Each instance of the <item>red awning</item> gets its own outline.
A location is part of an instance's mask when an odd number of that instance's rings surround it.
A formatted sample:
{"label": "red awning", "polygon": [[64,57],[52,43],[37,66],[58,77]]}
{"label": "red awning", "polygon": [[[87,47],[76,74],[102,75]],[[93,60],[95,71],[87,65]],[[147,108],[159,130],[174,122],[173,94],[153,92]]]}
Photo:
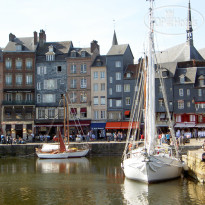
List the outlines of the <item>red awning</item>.
{"label": "red awning", "polygon": [[78,120],[80,121],[77,120],[75,121],[69,121],[69,126],[75,127],[76,126],[90,126],[91,122],[91,120]]}
{"label": "red awning", "polygon": [[80,112],[82,113],[86,113],[87,112],[87,108],[80,108]]}
{"label": "red awning", "polygon": [[126,111],[125,110],[124,115],[130,115],[130,111]]}
{"label": "red awning", "polygon": [[[131,124],[128,124],[131,122],[108,122],[107,121],[106,126],[105,128],[108,129],[128,129]],[[139,123],[137,122],[133,122],[132,125],[132,129],[136,128],[136,127],[138,128],[139,127]]]}
{"label": "red awning", "polygon": [[71,108],[70,113],[73,114],[77,114],[77,108]]}
{"label": "red awning", "polygon": [[129,129],[132,125],[132,129],[140,128],[139,127],[139,123],[137,122],[131,122],[133,123],[129,122],[122,122],[121,127],[121,129]]}
{"label": "red awning", "polygon": [[104,128],[109,129],[121,129],[121,122],[107,122],[106,125],[106,127]]}

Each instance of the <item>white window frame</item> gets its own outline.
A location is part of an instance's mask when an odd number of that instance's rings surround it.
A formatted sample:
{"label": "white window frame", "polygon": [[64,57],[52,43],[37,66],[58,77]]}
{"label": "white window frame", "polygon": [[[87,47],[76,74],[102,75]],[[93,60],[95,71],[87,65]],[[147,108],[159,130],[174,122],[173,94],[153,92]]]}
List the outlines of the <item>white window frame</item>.
{"label": "white window frame", "polygon": [[198,96],[201,97],[202,95],[202,89],[198,89]]}
{"label": "white window frame", "polygon": [[41,82],[37,82],[37,90],[41,90]]}
{"label": "white window frame", "polygon": [[113,77],[109,77],[109,83],[113,83]]}
{"label": "white window frame", "polygon": [[130,97],[126,97],[125,100],[126,105],[131,105],[131,101]]}
{"label": "white window frame", "polygon": [[105,119],[106,117],[106,115],[104,114],[106,114],[105,111],[106,110],[101,110],[101,119]]}
{"label": "white window frame", "polygon": [[190,96],[190,89],[187,89],[187,96]]}
{"label": "white window frame", "polygon": [[122,92],[122,85],[121,84],[117,84],[116,87],[116,92]]}
{"label": "white window frame", "polygon": [[93,91],[96,92],[98,91],[98,83],[94,83],[93,86]]}
{"label": "white window frame", "polygon": [[103,71],[100,72],[100,77],[101,79],[105,79],[105,72]]}
{"label": "white window frame", "polygon": [[98,72],[96,70],[94,73],[94,77],[93,75],[94,79],[98,79]]}
{"label": "white window frame", "polygon": [[130,92],[130,84],[124,84],[124,92]]}
{"label": "white window frame", "polygon": [[109,95],[112,95],[112,88],[109,88]]}
{"label": "white window frame", "polygon": [[183,89],[181,89],[183,88],[179,89],[179,96],[184,96]]}
{"label": "white window frame", "polygon": [[101,83],[101,91],[105,91],[105,83]]}
{"label": "white window frame", "polygon": [[95,105],[99,105],[99,101],[98,96],[94,96],[93,101],[94,106]]}
{"label": "white window frame", "polygon": [[80,82],[80,87],[83,88],[87,88],[87,79],[86,78],[82,78]]}
{"label": "white window frame", "polygon": [[183,100],[179,100],[178,103],[178,109],[184,109],[184,101]]}
{"label": "white window frame", "polygon": [[109,107],[113,107],[113,103],[112,99],[109,99]]}
{"label": "white window frame", "polygon": [[115,67],[119,68],[120,66],[121,68],[121,61],[115,61]]}
{"label": "white window frame", "polygon": [[116,100],[116,107],[122,107],[122,100]]}
{"label": "white window frame", "polygon": [[105,105],[105,96],[101,96],[100,99],[100,103],[101,105]]}
{"label": "white window frame", "polygon": [[116,74],[116,80],[121,80],[121,73],[120,72],[116,72],[115,76]]}

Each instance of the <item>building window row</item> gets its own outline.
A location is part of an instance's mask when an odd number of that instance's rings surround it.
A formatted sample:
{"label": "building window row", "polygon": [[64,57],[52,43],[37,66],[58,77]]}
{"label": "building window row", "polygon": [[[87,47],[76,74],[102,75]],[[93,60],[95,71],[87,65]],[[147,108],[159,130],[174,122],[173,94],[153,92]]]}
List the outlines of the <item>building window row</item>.
{"label": "building window row", "polygon": [[[19,58],[15,60],[15,67],[17,70],[21,70],[23,66],[23,62],[22,59]],[[8,59],[10,58],[6,59],[5,64],[6,69],[12,69],[12,59]],[[32,61],[33,63],[32,59],[26,59],[25,63],[26,67],[26,69],[32,69]]]}

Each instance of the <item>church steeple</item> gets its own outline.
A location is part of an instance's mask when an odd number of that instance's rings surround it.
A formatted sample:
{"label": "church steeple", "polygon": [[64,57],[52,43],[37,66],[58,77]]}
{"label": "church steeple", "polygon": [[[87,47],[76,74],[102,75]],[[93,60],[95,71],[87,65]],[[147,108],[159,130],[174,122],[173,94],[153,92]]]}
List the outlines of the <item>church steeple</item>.
{"label": "church steeple", "polygon": [[113,42],[112,40],[112,45],[118,45],[118,43],[115,31],[114,29]]}
{"label": "church steeple", "polygon": [[193,30],[192,26],[191,11],[190,0],[189,1],[188,6],[188,10],[187,25],[187,31],[186,29],[187,35],[187,42],[191,44],[189,45],[193,45]]}

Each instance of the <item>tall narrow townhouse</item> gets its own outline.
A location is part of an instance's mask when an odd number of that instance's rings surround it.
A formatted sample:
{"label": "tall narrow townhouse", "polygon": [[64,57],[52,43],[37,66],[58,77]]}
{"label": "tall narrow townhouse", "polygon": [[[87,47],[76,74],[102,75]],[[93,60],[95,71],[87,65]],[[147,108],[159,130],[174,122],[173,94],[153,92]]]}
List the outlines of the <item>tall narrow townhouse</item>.
{"label": "tall narrow townhouse", "polygon": [[87,134],[90,130],[91,118],[91,66],[95,60],[96,56],[98,56],[100,51],[98,43],[96,40],[93,40],[88,48],[79,48],[73,47],[69,53],[67,58],[68,88],[69,107],[70,119],[70,134],[76,135],[77,134]]}
{"label": "tall narrow townhouse", "polygon": [[105,127],[107,120],[107,81],[106,60],[106,56],[97,56],[97,57],[92,65],[91,70],[91,108],[92,106],[91,113],[91,129],[97,139],[104,138],[105,136]]}
{"label": "tall narrow townhouse", "polygon": [[69,52],[72,47],[72,41],[54,42],[46,42],[46,35],[44,30],[41,30],[39,34],[39,45],[37,50],[36,65],[36,122],[35,120],[36,127],[35,131],[37,135],[48,135],[52,138],[57,132],[57,128],[60,127],[63,135],[64,129],[63,130],[64,121],[64,113],[65,109],[63,99],[66,95],[67,87],[67,71],[66,58]]}
{"label": "tall narrow townhouse", "polygon": [[[123,129],[121,125],[122,125],[121,121],[125,120],[125,112],[128,108],[123,106],[126,105],[123,103],[125,99],[124,96],[125,92],[124,93],[124,85],[126,93],[129,89],[128,86],[132,86],[131,85],[127,85],[128,83],[124,81],[124,75],[129,64],[133,64],[133,62],[134,58],[131,50],[129,44],[126,44],[118,45],[116,35],[114,31],[113,41],[112,45],[106,57],[107,77],[107,111],[108,121],[109,121],[106,125],[106,129],[117,129],[115,130]],[[126,97],[131,97],[131,92],[130,95],[126,95]],[[129,74],[127,75],[129,78]]]}
{"label": "tall narrow townhouse", "polygon": [[35,103],[34,99],[35,91],[35,86],[34,82],[35,76],[35,59],[37,43],[37,34],[35,31],[33,37],[27,37],[19,38],[11,33],[9,35],[9,41],[3,51],[3,91],[2,114],[2,130],[5,135],[10,135],[14,138],[22,138],[26,139],[28,135],[34,132]]}

